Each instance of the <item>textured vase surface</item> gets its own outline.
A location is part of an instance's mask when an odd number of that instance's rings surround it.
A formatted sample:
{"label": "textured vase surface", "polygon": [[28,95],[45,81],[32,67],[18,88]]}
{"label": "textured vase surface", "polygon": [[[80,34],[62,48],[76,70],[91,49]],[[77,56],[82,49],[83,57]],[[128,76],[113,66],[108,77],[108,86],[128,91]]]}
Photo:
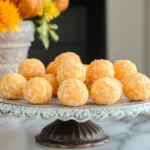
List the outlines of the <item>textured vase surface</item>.
{"label": "textured vase surface", "polygon": [[31,45],[34,40],[35,27],[32,21],[23,21],[19,23],[20,32],[12,32],[0,33],[0,78],[4,75],[8,73],[16,72],[18,71],[18,67],[20,63],[21,62],[27,58],[29,49]]}

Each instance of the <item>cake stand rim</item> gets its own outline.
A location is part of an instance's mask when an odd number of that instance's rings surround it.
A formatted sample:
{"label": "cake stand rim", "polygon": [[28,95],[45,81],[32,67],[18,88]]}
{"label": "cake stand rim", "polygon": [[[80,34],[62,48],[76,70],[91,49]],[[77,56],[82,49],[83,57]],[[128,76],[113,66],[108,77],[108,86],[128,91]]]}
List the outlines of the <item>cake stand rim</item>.
{"label": "cake stand rim", "polygon": [[78,122],[84,122],[89,120],[98,122],[99,121],[107,118],[111,118],[119,120],[120,119],[126,117],[130,117],[134,118],[138,116],[139,114],[150,115],[150,100],[148,100],[144,102],[137,102],[129,104],[118,105],[108,106],[97,106],[77,107],[66,107],[62,106],[54,107],[45,107],[41,105],[28,105],[16,103],[12,102],[14,101],[9,101],[5,100],[2,98],[0,98],[0,115],[13,115],[17,117],[20,117],[25,116],[30,119],[33,119],[39,116],[43,119],[49,120],[52,119],[59,119],[63,121],[74,120]]}

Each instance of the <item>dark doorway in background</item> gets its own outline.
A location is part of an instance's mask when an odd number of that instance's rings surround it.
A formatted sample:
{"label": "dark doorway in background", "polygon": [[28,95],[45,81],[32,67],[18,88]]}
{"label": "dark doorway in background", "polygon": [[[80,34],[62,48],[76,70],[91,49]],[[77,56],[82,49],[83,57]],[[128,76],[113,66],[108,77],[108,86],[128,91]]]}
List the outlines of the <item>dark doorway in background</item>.
{"label": "dark doorway in background", "polygon": [[87,0],[70,0],[70,5],[68,10],[61,14],[59,18],[54,21],[59,25],[59,29],[58,33],[60,37],[60,41],[57,43],[51,43],[49,50],[45,50],[43,46],[41,41],[38,39],[38,35],[36,34],[35,36],[35,40],[29,52],[29,58],[37,58],[44,62],[45,66],[46,65],[51,61],[59,54],[66,51],[72,51],[78,54],[81,58],[83,62],[87,64],[91,62],[91,61],[95,59],[106,58],[106,13],[105,15],[106,9],[106,0],[94,0],[87,2]]}

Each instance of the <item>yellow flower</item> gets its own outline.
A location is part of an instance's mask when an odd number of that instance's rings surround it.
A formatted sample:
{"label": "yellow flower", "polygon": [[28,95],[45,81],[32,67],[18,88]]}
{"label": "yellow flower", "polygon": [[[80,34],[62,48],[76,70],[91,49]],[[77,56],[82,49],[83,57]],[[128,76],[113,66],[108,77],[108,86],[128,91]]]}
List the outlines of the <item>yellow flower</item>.
{"label": "yellow flower", "polygon": [[45,17],[47,22],[49,22],[60,15],[60,13],[58,9],[54,0],[44,0],[43,3],[43,5],[39,13],[37,14],[40,16],[44,16]]}
{"label": "yellow flower", "polygon": [[18,28],[18,22],[22,20],[21,19],[19,15],[18,9],[11,3],[7,0],[6,1],[0,0],[0,32],[6,32],[7,29],[11,31],[12,33],[15,29],[16,31],[20,30]]}

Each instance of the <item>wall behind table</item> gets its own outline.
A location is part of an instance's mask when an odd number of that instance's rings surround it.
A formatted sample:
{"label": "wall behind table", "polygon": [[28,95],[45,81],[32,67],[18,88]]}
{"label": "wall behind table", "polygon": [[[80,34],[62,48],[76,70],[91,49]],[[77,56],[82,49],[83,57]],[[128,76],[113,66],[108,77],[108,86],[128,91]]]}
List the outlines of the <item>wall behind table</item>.
{"label": "wall behind table", "polygon": [[145,22],[146,24],[145,17],[145,0],[107,0],[107,53],[108,59],[109,59],[113,62],[117,59],[128,59],[132,60],[136,64],[139,69],[140,72],[147,73],[146,56],[146,49]]}

